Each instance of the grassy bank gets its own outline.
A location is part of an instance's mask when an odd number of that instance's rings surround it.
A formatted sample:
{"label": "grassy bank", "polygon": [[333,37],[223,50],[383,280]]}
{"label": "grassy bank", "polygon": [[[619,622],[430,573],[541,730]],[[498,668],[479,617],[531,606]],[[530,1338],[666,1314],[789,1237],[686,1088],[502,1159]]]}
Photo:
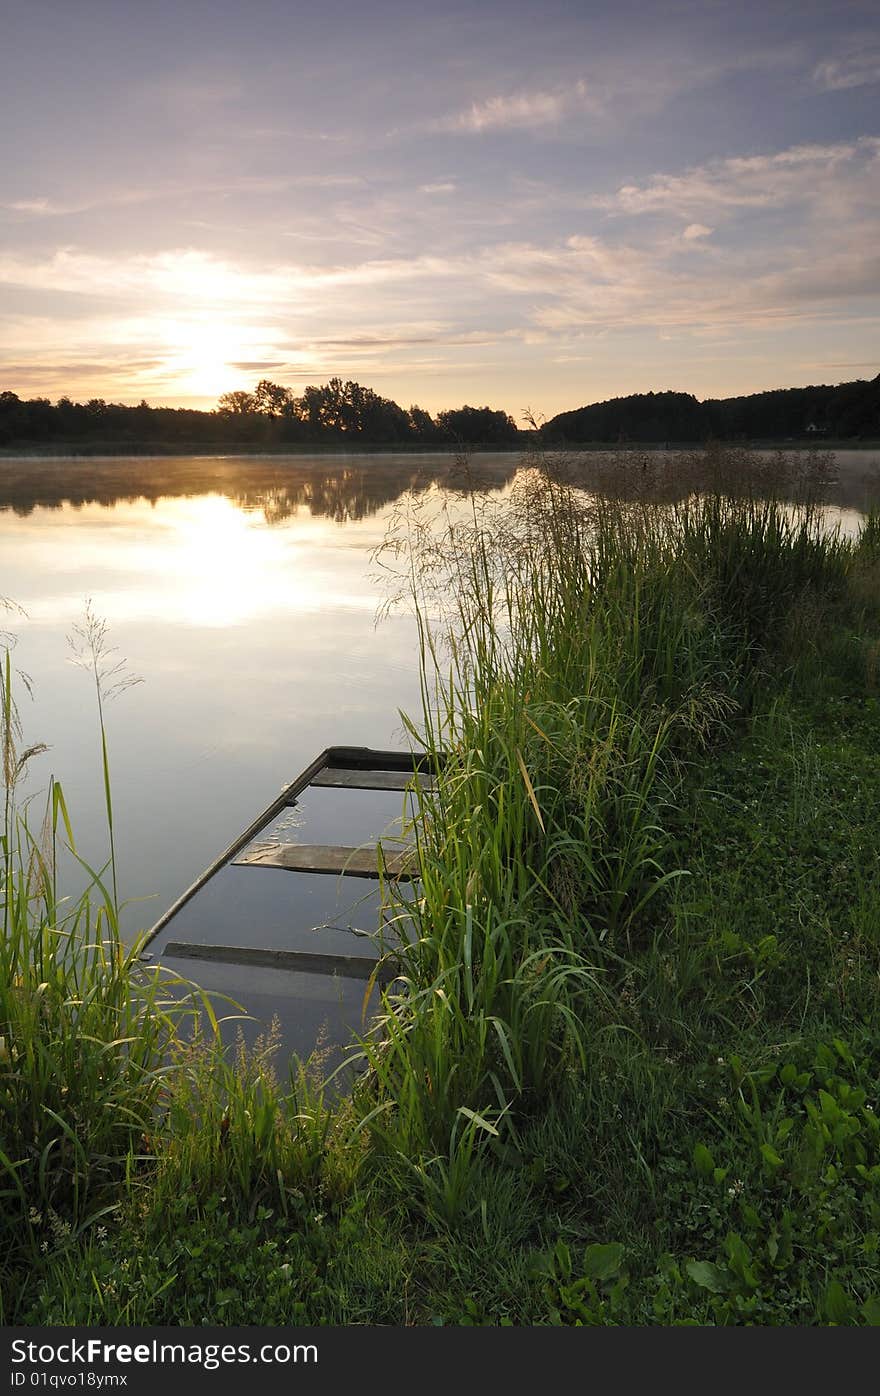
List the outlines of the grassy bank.
{"label": "grassy bank", "polygon": [[385,997],[380,1022],[357,1048],[362,1072],[343,1104],[322,1086],[319,1060],[281,1074],[270,1037],[253,1052],[223,1053],[209,1029],[193,1041],[190,1000],[120,952],[112,895],[95,875],[73,921],[53,900],[50,841],[68,833],[57,797],[41,844],[7,810],[5,889],[12,922],[0,986],[4,1319],[36,1323],[872,1323],[880,1321],[880,1152],[877,993],[880,964],[880,869],[875,849],[880,773],[880,527],[871,517],[853,544],[825,535],[815,506],[785,507],[767,498],[768,480],[716,480],[714,491],[657,506],[637,485],[597,503],[540,468],[522,479],[510,503],[429,521],[417,500],[389,544],[421,617],[425,711],[412,721],[414,739],[449,756],[436,795],[424,796],[416,826],[423,875],[417,901],[386,890],[402,941],[403,976]]}

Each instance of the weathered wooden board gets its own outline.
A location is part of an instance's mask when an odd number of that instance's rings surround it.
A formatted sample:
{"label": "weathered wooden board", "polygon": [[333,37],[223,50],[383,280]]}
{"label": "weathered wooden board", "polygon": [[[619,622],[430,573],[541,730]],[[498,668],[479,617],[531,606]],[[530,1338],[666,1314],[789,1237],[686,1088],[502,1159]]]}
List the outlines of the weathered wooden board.
{"label": "weathered wooden board", "polygon": [[274,968],[287,971],[322,975],[337,974],[345,977],[368,980],[375,974],[377,982],[388,983],[397,976],[398,970],[394,962],[386,962],[377,970],[377,959],[366,956],[322,953],[292,950],[168,941],[162,958],[181,958]]}
{"label": "weathered wooden board", "polygon": [[[267,842],[254,844],[234,861],[237,866],[271,867],[306,873],[346,875],[378,879],[380,852],[376,846],[356,847],[328,845],[305,845]],[[414,849],[394,850],[383,848],[381,853],[382,863],[386,877],[409,881],[415,874],[417,866]]]}
{"label": "weathered wooden board", "polygon": [[417,782],[423,789],[432,789],[436,786],[431,774],[401,771],[340,768],[327,767],[312,778],[310,785],[317,787],[327,787],[384,791],[403,791]]}
{"label": "weathered wooden board", "polygon": [[411,774],[414,768],[430,773],[435,765],[445,763],[445,755],[383,750],[359,747],[332,746],[326,750],[324,765],[330,768],[376,771],[396,771]]}

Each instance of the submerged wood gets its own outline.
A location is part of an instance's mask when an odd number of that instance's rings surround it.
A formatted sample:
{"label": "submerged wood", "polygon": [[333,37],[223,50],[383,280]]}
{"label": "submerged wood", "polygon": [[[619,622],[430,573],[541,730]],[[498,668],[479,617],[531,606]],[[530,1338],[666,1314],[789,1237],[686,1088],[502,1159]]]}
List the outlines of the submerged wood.
{"label": "submerged wood", "polygon": [[381,791],[403,791],[417,784],[423,789],[430,790],[435,789],[435,782],[431,774],[420,772],[416,773],[403,771],[353,769],[328,767],[317,774],[311,781],[311,787],[323,787],[344,788]]}
{"label": "submerged wood", "polygon": [[367,980],[374,976],[379,983],[388,983],[398,976],[399,970],[395,962],[380,963],[377,959],[367,956],[322,953],[293,950],[168,941],[163,957],[181,958],[274,968],[294,972],[324,975],[337,974],[345,977]]}
{"label": "submerged wood", "polygon": [[400,880],[412,880],[417,870],[414,848],[391,850],[378,846],[355,847],[328,845],[306,845],[267,842],[254,845],[234,861],[236,866],[271,867],[306,873],[345,875],[379,879],[380,867],[385,876]]}

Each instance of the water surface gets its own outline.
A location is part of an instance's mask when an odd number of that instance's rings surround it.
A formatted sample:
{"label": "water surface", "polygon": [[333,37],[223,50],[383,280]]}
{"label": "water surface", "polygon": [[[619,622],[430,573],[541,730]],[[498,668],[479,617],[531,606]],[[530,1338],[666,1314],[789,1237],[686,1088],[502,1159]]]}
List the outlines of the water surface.
{"label": "water surface", "polygon": [[[127,673],[143,679],[106,705],[121,894],[129,901],[122,920],[127,935],[148,927],[209,862],[327,745],[344,744],[406,748],[399,710],[418,713],[417,645],[413,621],[403,613],[376,620],[386,592],[372,557],[402,492],[435,493],[456,469],[450,456],[372,457],[361,458],[50,461],[0,461],[0,593],[24,609],[0,621],[15,637],[14,664],[28,675],[34,698],[18,683],[24,742],[47,741],[52,749],[33,763],[29,789],[44,791],[51,773],[65,788],[82,854],[96,867],[106,858],[99,731],[93,686],[74,658],[67,639],[83,621],[87,597]],[[173,929],[178,938],[361,953],[348,927],[375,927],[375,900],[362,902],[370,884],[262,870],[227,870]],[[323,1016],[335,1017],[342,990],[359,1006],[364,988],[303,976],[198,966],[200,981],[236,993],[258,1014],[281,1008],[287,1043],[307,1051]],[[400,811],[401,797],[364,801],[363,796],[315,790],[296,813],[301,842],[361,842],[379,834]],[[480,457],[479,480],[501,490],[513,475],[518,456]],[[260,886],[258,925],[242,881]],[[322,922],[342,926],[316,940],[309,928]]]}

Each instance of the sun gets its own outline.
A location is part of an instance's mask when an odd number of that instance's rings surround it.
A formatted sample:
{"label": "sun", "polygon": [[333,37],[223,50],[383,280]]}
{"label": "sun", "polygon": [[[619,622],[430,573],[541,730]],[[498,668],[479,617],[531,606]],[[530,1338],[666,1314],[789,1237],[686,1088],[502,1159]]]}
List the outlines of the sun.
{"label": "sun", "polygon": [[208,404],[227,391],[252,388],[267,370],[286,369],[289,355],[289,318],[281,320],[279,307],[286,302],[288,283],[262,273],[247,273],[227,263],[193,251],[162,254],[146,269],[147,287],[156,296],[154,309],[131,326],[126,336],[127,343],[151,343],[157,353],[146,373],[154,392],[163,392],[178,399]]}
{"label": "sun", "polygon": [[189,396],[215,397],[242,384],[243,364],[254,353],[256,336],[253,330],[224,318],[209,315],[166,323],[163,327],[163,338],[165,343],[164,374],[175,383],[181,393]]}

